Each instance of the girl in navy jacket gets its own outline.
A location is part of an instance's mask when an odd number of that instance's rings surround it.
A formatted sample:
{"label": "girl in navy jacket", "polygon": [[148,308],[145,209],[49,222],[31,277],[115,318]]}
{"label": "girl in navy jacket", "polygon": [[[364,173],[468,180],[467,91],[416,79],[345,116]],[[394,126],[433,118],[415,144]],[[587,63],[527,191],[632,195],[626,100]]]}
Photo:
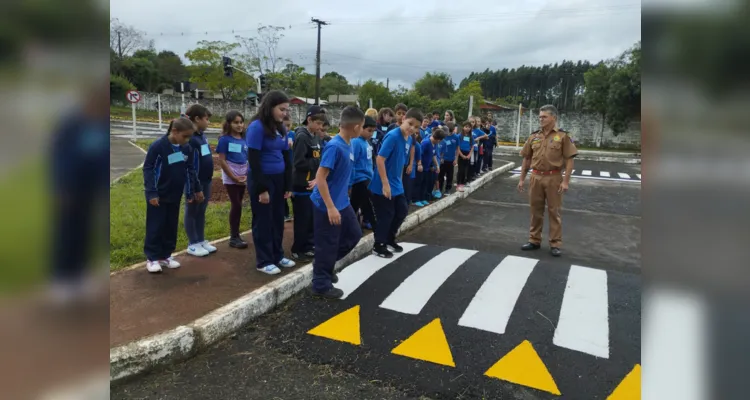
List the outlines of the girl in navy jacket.
{"label": "girl in navy jacket", "polygon": [[204,201],[203,190],[197,177],[193,163],[193,152],[188,143],[195,130],[195,125],[187,118],[182,117],[171,121],[167,134],[152,143],[147,153],[143,168],[145,194],[147,202],[146,229],[144,252],[147,258],[147,271],[154,273],[162,272],[162,267],[177,268],[181,266],[171,255],[176,246],[179,212],[182,195],[186,185],[191,196],[186,200],[190,203]]}
{"label": "girl in navy jacket", "polygon": [[[205,198],[204,202],[189,202],[185,203],[184,226],[188,239],[188,246],[187,253],[192,255],[202,257],[218,250],[206,240],[204,235],[206,210],[211,193],[211,186],[213,175],[213,156],[210,150],[209,145],[204,133],[208,126],[211,113],[204,105],[194,104],[187,109],[185,115],[194,123],[196,130],[188,143],[192,151],[193,165]],[[193,185],[185,184],[185,191],[186,199],[192,198],[193,194],[189,189],[195,189]]]}

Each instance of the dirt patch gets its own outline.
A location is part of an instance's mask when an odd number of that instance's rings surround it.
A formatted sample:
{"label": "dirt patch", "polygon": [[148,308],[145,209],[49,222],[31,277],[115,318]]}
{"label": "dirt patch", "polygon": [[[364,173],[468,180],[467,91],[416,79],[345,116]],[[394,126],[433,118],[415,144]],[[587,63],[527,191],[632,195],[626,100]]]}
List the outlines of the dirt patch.
{"label": "dirt patch", "polygon": [[211,195],[209,201],[213,203],[228,202],[229,200],[228,194],[224,185],[221,178],[214,178],[211,183]]}

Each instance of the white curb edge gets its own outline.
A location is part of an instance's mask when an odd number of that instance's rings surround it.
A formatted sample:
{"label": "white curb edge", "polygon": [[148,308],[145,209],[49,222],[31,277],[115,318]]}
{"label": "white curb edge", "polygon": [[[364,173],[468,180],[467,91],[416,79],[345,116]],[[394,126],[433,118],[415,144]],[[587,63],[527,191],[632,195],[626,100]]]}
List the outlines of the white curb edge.
{"label": "white curb edge", "polygon": [[[190,357],[201,349],[214,344],[237,331],[254,319],[271,310],[308,286],[312,276],[312,264],[307,264],[292,272],[188,324],[117,347],[110,350],[110,382],[117,381],[143,373],[157,366],[175,363]],[[512,169],[516,164],[511,162],[486,174],[468,185],[464,192],[456,192],[437,202],[407,216],[399,231],[399,235],[413,228],[477,190],[493,178]],[[361,239],[353,251],[335,265],[335,270],[339,270],[370,252],[374,243],[374,238],[372,233]]]}

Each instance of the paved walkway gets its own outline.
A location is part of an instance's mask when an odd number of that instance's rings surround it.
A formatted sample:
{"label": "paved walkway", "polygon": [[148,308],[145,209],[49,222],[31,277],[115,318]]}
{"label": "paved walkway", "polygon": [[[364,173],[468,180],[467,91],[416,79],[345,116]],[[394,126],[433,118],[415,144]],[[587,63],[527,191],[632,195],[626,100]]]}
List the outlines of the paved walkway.
{"label": "paved walkway", "polygon": [[114,137],[110,136],[110,182],[111,182],[137,167],[144,161],[145,153],[134,146],[126,139]]}

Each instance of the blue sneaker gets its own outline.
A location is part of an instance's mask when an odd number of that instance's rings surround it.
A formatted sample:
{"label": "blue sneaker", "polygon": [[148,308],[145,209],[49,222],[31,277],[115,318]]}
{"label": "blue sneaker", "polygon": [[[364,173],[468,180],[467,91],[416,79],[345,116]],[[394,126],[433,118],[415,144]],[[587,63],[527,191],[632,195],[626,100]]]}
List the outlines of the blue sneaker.
{"label": "blue sneaker", "polygon": [[266,266],[262,268],[257,268],[258,271],[261,272],[271,275],[273,275],[281,273],[281,270],[275,265],[271,264]]}
{"label": "blue sneaker", "polygon": [[436,199],[440,199],[442,197],[442,193],[438,190],[434,190],[432,194]]}
{"label": "blue sneaker", "polygon": [[422,207],[429,205],[429,202],[425,201],[421,201],[419,206]]}
{"label": "blue sneaker", "polygon": [[422,202],[416,202],[412,203],[412,204],[417,207],[421,207],[423,206]]}
{"label": "blue sneaker", "polygon": [[295,262],[291,260],[286,258],[282,258],[282,260],[278,263],[281,267],[286,268],[290,268],[296,266],[296,264]]}

